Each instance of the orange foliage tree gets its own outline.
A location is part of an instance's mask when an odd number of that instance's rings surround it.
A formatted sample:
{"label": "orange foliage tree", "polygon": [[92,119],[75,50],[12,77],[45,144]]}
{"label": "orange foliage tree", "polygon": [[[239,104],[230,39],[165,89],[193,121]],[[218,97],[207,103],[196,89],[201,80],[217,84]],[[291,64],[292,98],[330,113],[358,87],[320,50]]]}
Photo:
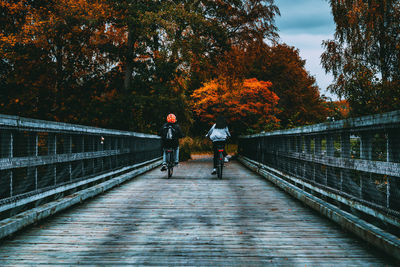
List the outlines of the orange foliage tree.
{"label": "orange foliage tree", "polygon": [[227,118],[234,133],[238,134],[273,129],[279,127],[279,121],[276,116],[278,110],[276,107],[279,99],[277,95],[270,90],[271,82],[260,81],[254,78],[249,79],[232,81],[226,77],[223,78],[215,79],[207,83],[202,87],[194,91],[191,97],[193,102],[192,107],[195,114],[203,121],[210,123],[214,123],[217,116],[222,115]]}
{"label": "orange foliage tree", "polygon": [[298,50],[285,44],[280,44],[268,45],[264,43],[252,43],[244,49],[235,47],[228,53],[225,54],[225,58],[219,64],[217,68],[221,75],[241,79],[254,77],[260,80],[272,82],[270,89],[280,98],[277,106],[281,111],[277,116],[283,128],[287,128],[321,122],[325,120],[329,115],[329,110],[324,103],[324,98],[320,95],[318,87],[315,82],[315,78],[310,75],[305,68],[305,61],[301,59]]}
{"label": "orange foliage tree", "polygon": [[346,100],[339,100],[337,101],[326,101],[325,104],[329,110],[329,115],[330,119],[336,120],[340,120],[348,118],[350,113],[350,106],[348,101]]}
{"label": "orange foliage tree", "polygon": [[81,105],[83,98],[87,104],[90,95],[89,88],[83,89],[84,85],[97,76],[101,76],[114,61],[107,56],[102,49],[103,46],[123,41],[123,35],[106,22],[113,16],[105,1],[69,0],[51,1],[47,3],[38,3],[22,0],[10,2],[2,0],[0,4],[1,12],[6,20],[7,27],[0,29],[0,54],[6,65],[7,72],[1,80],[6,82],[8,93],[1,92],[4,98],[8,97],[10,99],[2,99],[5,110],[11,110],[13,114],[57,120],[70,121],[82,115],[82,109]]}

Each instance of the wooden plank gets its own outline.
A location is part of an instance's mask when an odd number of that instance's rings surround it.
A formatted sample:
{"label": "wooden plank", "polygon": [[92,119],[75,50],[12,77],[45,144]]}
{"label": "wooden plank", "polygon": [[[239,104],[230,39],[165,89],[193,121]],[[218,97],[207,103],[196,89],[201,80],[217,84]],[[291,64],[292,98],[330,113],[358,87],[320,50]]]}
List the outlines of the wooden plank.
{"label": "wooden plank", "polygon": [[174,176],[170,179],[158,170],[151,171],[96,198],[87,201],[57,216],[21,232],[0,245],[0,265],[37,265],[41,264],[62,265],[88,264],[93,265],[176,265],[207,266],[224,265],[241,266],[273,264],[279,266],[304,265],[325,266],[342,266],[357,265],[390,266],[395,264],[392,259],[366,246],[363,242],[348,235],[336,225],[309,209],[268,182],[234,162],[228,163],[224,173],[224,178],[220,180],[210,174],[212,164],[211,159],[203,159],[182,163],[174,172]]}

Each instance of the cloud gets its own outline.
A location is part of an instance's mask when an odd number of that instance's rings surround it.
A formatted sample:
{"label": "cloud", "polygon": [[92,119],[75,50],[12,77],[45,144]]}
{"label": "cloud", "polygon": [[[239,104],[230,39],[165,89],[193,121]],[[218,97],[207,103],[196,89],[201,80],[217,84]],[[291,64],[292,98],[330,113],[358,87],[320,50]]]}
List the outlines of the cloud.
{"label": "cloud", "polygon": [[306,69],[310,74],[316,78],[316,84],[321,88],[321,93],[334,99],[338,98],[325,89],[332,83],[333,79],[332,74],[326,74],[320,63],[320,57],[324,50],[321,45],[322,40],[324,40],[332,38],[332,35],[297,34],[280,34],[281,41],[285,43],[298,49],[300,54],[301,58],[306,60]]}
{"label": "cloud", "polygon": [[334,31],[334,23],[329,4],[324,0],[306,0],[302,1],[284,0],[276,0],[275,2],[278,6],[281,12],[281,16],[276,18],[280,31],[287,33],[299,33],[307,31],[308,33],[319,34]]}
{"label": "cloud", "polygon": [[329,4],[326,0],[304,0],[300,1],[288,0],[275,0],[275,4],[280,8],[281,16],[276,18],[276,24],[279,30],[281,41],[298,49],[301,57],[306,60],[306,68],[309,73],[316,78],[316,84],[321,88],[321,93],[334,99],[338,98],[325,89],[332,83],[333,79],[332,75],[326,74],[320,63],[320,57],[324,50],[321,45],[323,40],[332,39],[335,31],[335,26]]}

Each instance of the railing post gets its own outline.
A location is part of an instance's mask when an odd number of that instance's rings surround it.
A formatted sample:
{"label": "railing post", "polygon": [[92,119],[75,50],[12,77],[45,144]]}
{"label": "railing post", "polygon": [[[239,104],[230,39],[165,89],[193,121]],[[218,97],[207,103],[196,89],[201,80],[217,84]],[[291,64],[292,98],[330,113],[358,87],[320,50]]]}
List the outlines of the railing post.
{"label": "railing post", "polygon": [[[38,156],[38,136],[36,132],[30,132],[28,138],[28,142],[27,153],[29,157],[34,157]],[[28,181],[33,181],[35,190],[39,189],[38,188],[38,177],[37,168],[38,167],[34,166],[32,167],[28,167],[27,170],[27,177]]]}
{"label": "railing post", "polygon": [[341,157],[344,158],[349,158],[351,157],[350,144],[350,133],[348,132],[342,132],[341,135]]}
{"label": "railing post", "polygon": [[299,153],[301,152],[301,141],[300,136],[294,136],[294,152]]}
{"label": "railing post", "polygon": [[[322,136],[319,134],[315,136],[314,149],[314,153],[315,157],[321,157],[322,155]],[[322,182],[320,181],[318,180],[320,180],[321,170],[322,172],[321,165],[319,164],[314,164],[314,181],[318,183]]]}
{"label": "railing post", "polygon": [[[105,139],[102,135],[100,138],[101,138],[99,144],[99,150],[103,152],[104,152],[105,148]],[[105,169],[105,158],[103,155],[101,158],[101,171],[104,171]]]}
{"label": "railing post", "polygon": [[[55,156],[57,152],[57,138],[55,133],[49,133],[48,138],[48,155],[51,156]],[[58,184],[57,183],[57,177],[56,168],[56,164],[50,164],[48,168],[49,168],[48,170],[50,178],[51,179],[54,181],[54,185]]]}
{"label": "railing post", "polygon": [[305,153],[307,154],[311,154],[311,138],[308,134],[307,137],[306,135],[304,141]]}
{"label": "railing post", "polygon": [[[121,150],[125,150],[126,146],[125,145],[125,139],[124,137],[120,137],[120,148]],[[119,162],[122,166],[123,165],[125,161],[126,155],[124,152],[123,155],[122,153],[120,157],[119,155]]]}
{"label": "railing post", "polygon": [[[363,132],[361,135],[360,154],[360,159],[367,160],[372,160],[372,134],[369,132]],[[364,178],[366,177],[360,176],[360,198],[363,199],[364,197],[364,192],[363,180],[367,178]],[[369,174],[369,178],[371,175],[372,174]]]}
{"label": "railing post", "polygon": [[262,151],[263,147],[262,144],[262,139],[260,138],[255,139],[257,140],[257,157],[256,161],[258,162],[262,162]]}
{"label": "railing post", "polygon": [[[351,157],[350,144],[350,133],[348,132],[342,132],[341,135],[341,158],[345,158],[348,159]],[[343,183],[348,184],[349,176],[349,171],[346,169],[341,169],[340,172],[340,181],[339,188],[342,192],[343,188]]]}
{"label": "railing post", "polygon": [[[85,145],[84,136],[82,135],[74,135],[73,138],[74,143],[75,147],[74,149],[74,153],[82,153],[85,151],[84,146]],[[73,179],[75,178],[83,177],[84,175],[84,160],[77,160],[72,173]]]}
{"label": "railing post", "polygon": [[[94,136],[89,136],[89,141],[90,139],[89,143],[90,147],[89,151],[93,153],[94,152],[96,151],[95,141]],[[94,160],[93,158],[89,160],[90,175],[91,174],[95,173],[95,158]]]}
{"label": "railing post", "polygon": [[[103,141],[102,137],[97,136],[96,138],[95,136],[95,151],[98,152],[102,151],[104,141]],[[98,157],[96,161],[96,168],[101,171],[103,170],[103,159],[102,157]]]}
{"label": "railing post", "polygon": [[261,145],[260,149],[261,147],[261,156],[260,160],[262,164],[265,164],[265,152],[266,148],[265,139],[266,138],[260,137],[260,144],[261,142],[260,147]]}
{"label": "railing post", "polygon": [[[312,144],[313,142],[313,146],[311,148],[311,153],[313,156],[314,159],[316,156],[316,136],[312,136],[311,139]],[[315,181],[316,179],[316,164],[314,161],[312,164],[312,181]]]}
{"label": "railing post", "polygon": [[[119,137],[115,137],[114,139],[113,137],[113,149],[115,150],[119,150]],[[120,153],[117,153],[117,154],[113,156],[113,164],[114,168],[118,167],[118,154]]]}
{"label": "railing post", "polygon": [[[113,139],[114,145],[113,143],[114,150],[119,150],[119,145],[118,147],[119,139],[120,138],[116,137]],[[114,157],[113,155],[114,163],[114,168],[118,167],[118,152]]]}
{"label": "railing post", "polygon": [[[288,138],[284,136],[279,136],[281,144],[280,151],[280,157],[281,157],[288,154],[288,142],[289,142]],[[287,167],[288,161],[287,159],[283,161],[282,160],[281,164],[284,171],[287,171]]]}
{"label": "railing post", "polygon": [[[137,163],[138,159],[137,158],[137,144],[138,142],[137,137],[134,137],[132,141],[132,149],[133,155],[132,153],[133,161],[134,164]],[[246,157],[247,155],[247,154],[245,150],[245,146],[244,144],[245,142],[243,138],[241,142],[241,148],[242,152]]]}
{"label": "railing post", "polygon": [[272,150],[273,151],[268,151],[269,155],[267,159],[268,160],[273,162],[273,165],[275,169],[277,166],[277,154],[279,146],[279,138],[277,137],[265,137],[265,141]]}
{"label": "railing post", "polygon": [[107,159],[108,163],[108,169],[112,169],[113,167],[112,160],[112,156],[109,154],[112,149],[112,140],[113,138],[111,136],[107,138],[107,141],[106,150],[109,150],[108,153]]}
{"label": "railing post", "polygon": [[[292,136],[291,139],[292,140],[291,145],[291,152],[292,154],[297,152],[297,136]],[[291,163],[291,168],[290,170],[292,174],[295,174],[296,172],[296,160],[293,158],[292,157],[290,161]]]}
{"label": "railing post", "polygon": [[327,137],[327,156],[332,157],[334,156],[334,150],[335,152],[334,143],[334,135],[332,134],[328,134]]}
{"label": "railing post", "polygon": [[[305,154],[309,157],[312,153],[311,148],[311,137],[308,135],[307,134],[304,138],[304,150]],[[303,175],[304,179],[311,180],[309,177],[311,170],[311,163],[305,161],[304,164],[304,173]]]}
{"label": "railing post", "polygon": [[[79,148],[80,152],[85,152],[86,148],[85,150],[86,143],[85,140],[85,136],[82,136],[79,140],[80,144],[79,142]],[[81,160],[81,171],[82,177],[86,175],[85,162],[85,160]]]}
{"label": "railing post", "polygon": [[[326,137],[326,144],[327,156],[330,157],[334,157],[334,150],[335,152],[334,141],[335,137],[333,133],[328,133]],[[334,184],[336,187],[337,189],[337,181],[331,178],[334,176],[334,168],[327,166],[326,165],[325,173],[326,185],[328,185],[329,186]]]}
{"label": "railing post", "polygon": [[[14,155],[13,146],[14,140],[14,136],[12,132],[10,131],[6,131],[1,133],[1,149],[2,153],[1,153],[3,158],[12,158]],[[4,192],[9,194],[10,197],[13,196],[13,171],[11,170],[8,170],[4,171],[4,181],[5,179],[4,188],[6,188]]]}
{"label": "railing post", "polygon": [[[297,153],[297,157],[301,152],[302,154],[302,137],[300,136],[295,136],[295,152]],[[300,160],[296,159],[295,160],[294,168],[294,172],[297,176],[300,175],[301,172],[299,164]]]}
{"label": "railing post", "polygon": [[361,134],[361,138],[360,153],[360,157],[361,159],[370,160],[372,159],[372,137],[371,133],[367,132]]}
{"label": "railing post", "polygon": [[[70,135],[65,135],[64,146],[64,153],[67,154],[71,154],[72,152],[72,136]],[[70,181],[72,181],[72,166],[71,162],[68,162],[67,165],[66,169],[67,173],[67,179]]]}
{"label": "railing post", "polygon": [[[386,204],[387,208],[395,209],[396,210],[400,210],[400,194],[399,196],[400,188],[400,176],[396,177],[386,177],[387,185],[387,195]],[[387,133],[387,162],[395,162],[400,163],[400,129],[390,129]]]}
{"label": "railing post", "polygon": [[320,156],[322,152],[322,136],[320,135],[316,135],[315,139],[315,143],[314,150],[316,156]]}
{"label": "railing post", "polygon": [[[131,137],[129,139],[129,164],[134,164],[134,139],[135,138]],[[242,141],[240,138],[238,141],[238,152],[239,150],[241,154],[242,152],[242,150],[241,145]]]}

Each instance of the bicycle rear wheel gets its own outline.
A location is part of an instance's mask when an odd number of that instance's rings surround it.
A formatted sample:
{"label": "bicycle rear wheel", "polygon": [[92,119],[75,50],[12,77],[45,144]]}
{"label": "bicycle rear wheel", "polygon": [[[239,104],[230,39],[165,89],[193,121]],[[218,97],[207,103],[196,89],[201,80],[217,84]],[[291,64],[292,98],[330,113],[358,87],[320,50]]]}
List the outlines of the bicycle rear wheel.
{"label": "bicycle rear wheel", "polygon": [[222,178],[223,168],[223,159],[224,159],[222,154],[221,152],[218,159],[217,172],[217,177],[221,179]]}
{"label": "bicycle rear wheel", "polygon": [[168,168],[168,178],[172,177],[173,173],[174,159],[174,152],[172,151],[168,153],[168,159],[167,157],[168,164],[167,162]]}
{"label": "bicycle rear wheel", "polygon": [[168,168],[168,178],[172,177],[173,173],[173,168],[174,167],[170,166]]}

